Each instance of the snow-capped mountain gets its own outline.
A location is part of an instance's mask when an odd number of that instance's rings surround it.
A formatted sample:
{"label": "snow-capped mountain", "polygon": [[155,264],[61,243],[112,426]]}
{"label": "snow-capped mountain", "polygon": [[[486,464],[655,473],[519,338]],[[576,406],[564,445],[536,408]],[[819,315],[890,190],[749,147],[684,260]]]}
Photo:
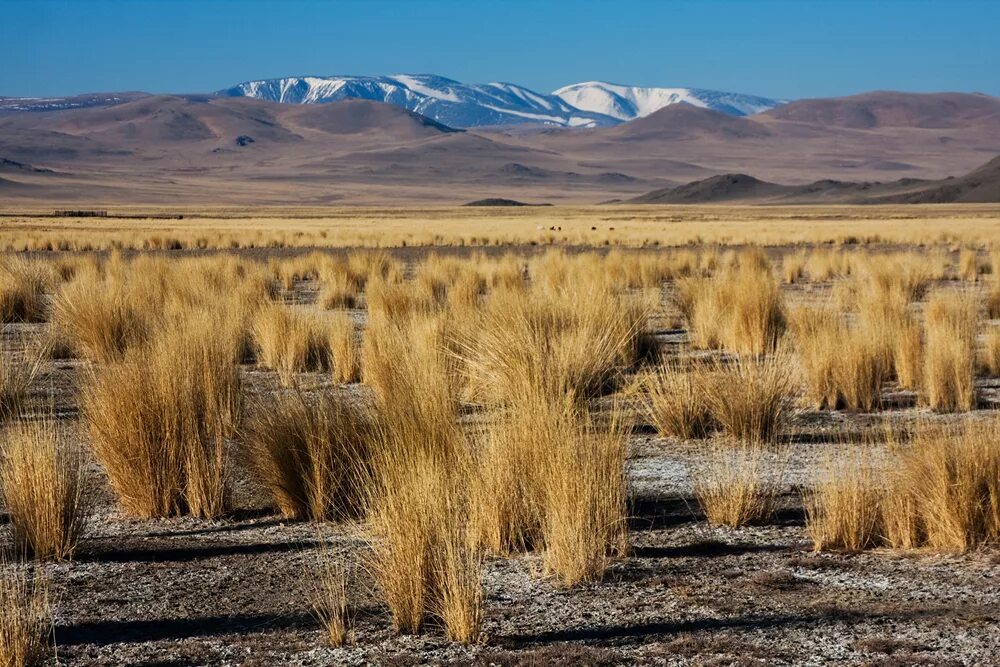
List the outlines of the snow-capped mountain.
{"label": "snow-capped mountain", "polygon": [[570,85],[556,90],[553,94],[578,109],[612,117],[621,121],[627,121],[648,115],[666,106],[682,102],[732,115],[741,116],[756,114],[778,106],[785,102],[751,95],[690,88],[656,88],[628,86],[593,81]]}
{"label": "snow-capped mountain", "polygon": [[591,127],[615,125],[619,120],[602,114],[578,109],[556,96],[543,94],[510,83],[465,84],[443,77],[432,75],[396,75],[382,76],[294,77],[243,82],[218,94],[230,96],[245,96],[278,102],[307,104],[331,102],[349,98],[360,98],[397,105],[452,127],[461,128],[519,124],[540,124],[567,127]]}

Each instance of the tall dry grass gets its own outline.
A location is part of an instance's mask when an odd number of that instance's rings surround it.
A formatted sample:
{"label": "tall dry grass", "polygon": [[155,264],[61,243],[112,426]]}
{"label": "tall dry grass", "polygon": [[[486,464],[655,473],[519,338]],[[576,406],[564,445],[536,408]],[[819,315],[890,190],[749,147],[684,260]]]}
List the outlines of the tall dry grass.
{"label": "tall dry grass", "polygon": [[745,251],[728,266],[712,277],[691,277],[676,281],[676,304],[687,323],[692,344],[696,347],[707,349],[723,348],[739,354],[759,356],[775,349],[786,327],[786,316],[784,299],[765,256],[758,252]]}
{"label": "tall dry grass", "polygon": [[700,364],[691,364],[685,369],[675,362],[660,365],[642,377],[641,384],[647,395],[645,410],[647,417],[660,434],[686,439],[706,437],[716,426],[706,395],[713,377],[709,369]]}
{"label": "tall dry grass", "polygon": [[911,444],[900,456],[899,473],[889,495],[895,497],[893,524],[904,528],[894,531],[894,544],[925,544],[935,550],[963,552],[1000,539],[1000,427],[994,420],[983,423],[970,423],[956,427],[923,426],[916,431]]}
{"label": "tall dry grass", "polygon": [[739,441],[759,443],[777,441],[787,426],[792,416],[793,408],[792,401],[795,388],[791,364],[786,354],[780,353],[758,359],[742,357],[727,365],[720,364],[716,371],[716,378],[708,384],[705,399],[710,407],[715,419],[726,434]]}
{"label": "tall dry grass", "polygon": [[47,280],[45,267],[36,262],[31,262],[20,257],[0,257],[0,323],[21,322],[41,322],[47,318],[47,306],[45,296],[45,291]]}
{"label": "tall dry grass", "polygon": [[37,570],[30,572],[0,560],[0,664],[12,667],[32,667],[45,664],[51,651],[52,618],[48,583]]}
{"label": "tall dry grass", "polygon": [[716,442],[706,454],[704,459],[692,465],[691,472],[695,495],[709,522],[713,524],[735,527],[761,521],[772,515],[780,488],[780,478],[773,469],[778,457],[759,443],[742,444]]}
{"label": "tall dry grass", "polygon": [[242,395],[236,338],[218,335],[226,329],[218,314],[201,313],[164,332],[148,344],[127,350],[122,360],[97,367],[82,393],[82,406],[95,451],[124,509],[139,517],[157,517],[187,514],[207,518],[219,517],[226,509],[228,462],[227,442],[233,435],[242,413]]}
{"label": "tall dry grass", "polygon": [[338,313],[331,319],[329,327],[330,335],[330,355],[333,377],[336,382],[341,383],[357,382],[360,378],[360,347],[357,340],[353,319],[347,313]]}
{"label": "tall dry grass", "polygon": [[351,633],[349,613],[349,603],[347,575],[344,566],[325,550],[316,575],[318,580],[313,593],[312,606],[313,612],[323,629],[326,642],[330,645],[336,647],[342,646],[348,642]]}
{"label": "tall dry grass", "polygon": [[70,451],[67,438],[50,419],[40,421],[21,421],[8,428],[0,438],[0,491],[9,517],[15,549],[21,554],[38,559],[66,560],[73,556],[86,523],[87,505],[83,492],[81,455]]}
{"label": "tall dry grass", "polygon": [[23,354],[17,354],[10,351],[0,350],[0,424],[18,417],[24,410],[28,400],[30,387],[39,370],[41,359],[39,355],[34,355],[27,351]]}
{"label": "tall dry grass", "polygon": [[879,544],[882,530],[883,484],[882,474],[874,462],[872,453],[865,449],[831,458],[824,464],[819,477],[805,497],[806,519],[806,530],[816,550],[837,550],[856,552]]}
{"label": "tall dry grass", "polygon": [[378,448],[373,459],[374,474],[366,503],[372,542],[368,566],[390,610],[397,631],[407,633],[420,631],[428,617],[439,621],[450,639],[464,643],[474,642],[479,636],[482,619],[482,556],[467,533],[467,498],[464,483],[466,463],[457,442],[441,442],[442,435],[433,424],[422,426],[411,421],[396,423],[390,420],[385,426],[384,441]]}
{"label": "tall dry grass", "polygon": [[297,373],[311,371],[322,371],[330,369],[330,330],[325,320],[313,313],[301,312],[279,304],[274,304],[261,309],[254,316],[252,330],[258,353],[258,359],[265,366],[277,371],[284,385],[291,386]]}
{"label": "tall dry grass", "polygon": [[299,393],[262,400],[257,406],[243,436],[249,463],[269,492],[282,515],[288,518],[321,521],[358,516],[362,507],[372,453],[372,442],[376,435],[374,417],[366,407],[327,394],[313,399]]}
{"label": "tall dry grass", "polygon": [[926,347],[923,384],[926,404],[934,410],[946,412],[973,410],[976,401],[974,380],[976,340],[978,317],[978,302],[973,294],[965,293],[950,295],[939,293],[931,298],[925,310]]}

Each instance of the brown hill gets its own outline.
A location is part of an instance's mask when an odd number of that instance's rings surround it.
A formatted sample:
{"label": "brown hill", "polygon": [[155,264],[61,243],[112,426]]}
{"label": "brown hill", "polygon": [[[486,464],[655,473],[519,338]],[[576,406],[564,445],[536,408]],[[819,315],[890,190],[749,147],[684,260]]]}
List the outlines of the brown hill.
{"label": "brown hill", "polygon": [[890,92],[873,92],[841,98],[798,100],[762,113],[760,117],[818,125],[831,128],[869,129],[891,127],[903,127],[929,129],[969,128],[975,125],[1000,129],[1000,99],[984,95],[956,93],[919,94]]}
{"label": "brown hill", "polygon": [[953,203],[1000,203],[1000,155],[984,165],[961,177],[930,181],[915,179],[901,179],[889,182],[846,182],[831,180],[823,180],[805,185],[786,185],[762,181],[746,174],[730,174],[715,176],[679,186],[655,190],[624,202],[631,204],[777,203],[812,204]]}
{"label": "brown hill", "polygon": [[729,139],[762,138],[771,135],[769,130],[750,118],[733,116],[683,103],[679,103],[665,107],[647,116],[616,127],[596,131],[608,138],[632,141],[643,140],[686,139],[710,137]]}

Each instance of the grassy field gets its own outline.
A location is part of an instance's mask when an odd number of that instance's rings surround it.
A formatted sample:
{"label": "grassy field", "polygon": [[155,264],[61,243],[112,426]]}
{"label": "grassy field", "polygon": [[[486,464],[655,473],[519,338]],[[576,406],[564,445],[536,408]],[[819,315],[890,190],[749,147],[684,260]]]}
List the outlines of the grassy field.
{"label": "grassy field", "polygon": [[10,217],[0,231],[0,423],[1,664],[263,664],[814,664],[985,664],[999,651],[996,580],[1000,566],[1000,256],[993,253],[999,211],[990,207],[850,208],[605,208],[581,209],[342,210],[182,213],[184,219]]}
{"label": "grassy field", "polygon": [[716,206],[624,207],[611,205],[584,207],[480,207],[408,209],[340,208],[257,209],[123,208],[108,210],[109,218],[50,217],[53,210],[7,210],[0,226],[0,248],[10,251],[39,250],[98,250],[113,247],[149,249],[451,246],[558,245],[648,247],[715,244],[736,245],[751,243],[773,246],[803,244],[988,244],[1000,234],[1000,207],[993,205],[852,206]]}

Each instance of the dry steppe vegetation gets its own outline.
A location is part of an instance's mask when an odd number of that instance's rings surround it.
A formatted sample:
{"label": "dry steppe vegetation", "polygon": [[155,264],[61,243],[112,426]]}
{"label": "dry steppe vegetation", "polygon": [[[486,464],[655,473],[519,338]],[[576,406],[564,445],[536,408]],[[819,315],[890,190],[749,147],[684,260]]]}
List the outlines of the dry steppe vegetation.
{"label": "dry steppe vegetation", "polygon": [[[626,215],[620,209],[451,215],[433,234],[414,223],[434,212],[401,212],[407,237],[388,229],[383,246],[444,241],[439,248],[336,248],[356,230],[392,218],[386,210],[342,227],[328,217],[303,218],[301,235],[272,218],[250,220],[242,233],[235,217],[130,226],[124,221],[53,222],[25,216],[0,232],[8,252],[0,257],[0,545],[0,664],[419,664],[815,664],[986,664],[1000,649],[997,628],[1000,520],[1000,255],[992,254],[996,211],[974,208],[875,210],[876,222],[854,209],[782,209],[740,221],[736,210],[656,209],[584,248],[575,246],[599,218]],[[474,244],[465,224],[492,230]]]}

